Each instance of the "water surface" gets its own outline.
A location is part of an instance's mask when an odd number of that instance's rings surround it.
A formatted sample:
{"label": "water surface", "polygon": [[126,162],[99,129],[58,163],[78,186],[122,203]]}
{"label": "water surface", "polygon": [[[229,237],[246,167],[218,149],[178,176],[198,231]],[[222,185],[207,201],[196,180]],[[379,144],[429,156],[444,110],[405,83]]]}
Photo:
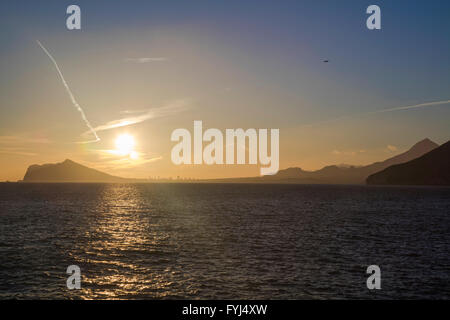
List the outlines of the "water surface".
{"label": "water surface", "polygon": [[[434,298],[450,298],[450,188],[341,186],[210,184],[0,184],[0,299],[20,298],[157,299],[251,299]],[[369,291],[366,286],[366,267],[373,264],[380,265],[382,273],[382,290]],[[69,291],[66,287],[66,267],[73,264],[80,266],[82,274],[82,289]]]}

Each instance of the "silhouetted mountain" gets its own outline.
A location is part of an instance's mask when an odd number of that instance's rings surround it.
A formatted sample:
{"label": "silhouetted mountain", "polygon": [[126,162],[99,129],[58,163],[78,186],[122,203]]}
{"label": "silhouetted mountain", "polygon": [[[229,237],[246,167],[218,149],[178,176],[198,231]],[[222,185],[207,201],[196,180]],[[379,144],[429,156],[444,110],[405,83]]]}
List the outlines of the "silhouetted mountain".
{"label": "silhouetted mountain", "polygon": [[34,165],[29,166],[23,180],[25,182],[136,182],[140,180],[122,178],[110,175],[94,169],[89,168],[68,159],[63,162],[54,164]]}
{"label": "silhouetted mountain", "polygon": [[388,159],[382,162],[382,166],[389,166],[393,165],[407,162],[417,158],[431,151],[439,146],[439,145],[427,138],[422,140],[417,143],[411,148],[406,152]]}
{"label": "silhouetted mountain", "polygon": [[[316,171],[306,171],[296,167],[281,170],[275,175],[271,176],[206,180],[202,182],[247,183],[263,182],[264,183],[294,183],[317,184],[364,184],[368,176],[394,165],[407,162],[424,155],[439,146],[427,138],[416,144],[406,152],[381,162],[377,162],[367,166],[328,166]],[[121,183],[130,182],[148,182],[148,180],[140,179],[130,179],[113,176],[94,169],[92,169],[67,159],[62,163],[38,165],[32,165],[28,168],[23,180],[25,182],[117,182]]]}
{"label": "silhouetted mountain", "polygon": [[439,145],[427,138],[412,146],[408,151],[388,159],[365,166],[340,166],[334,165],[328,166],[316,171],[306,171],[296,167],[281,170],[275,175],[271,176],[225,179],[218,179],[213,181],[220,182],[245,183],[265,182],[282,183],[326,184],[364,184],[368,176],[372,174],[380,171],[392,165],[407,162],[423,155],[439,146]]}
{"label": "silhouetted mountain", "polygon": [[427,138],[417,143],[407,151],[401,154],[385,160],[381,162],[377,162],[366,166],[338,166],[334,165],[328,166],[316,171],[305,171],[298,168],[291,168],[279,171],[276,175],[272,176],[262,177],[264,181],[293,180],[297,183],[304,183],[343,184],[360,184],[365,183],[366,178],[373,173],[380,171],[392,165],[406,162],[421,156],[434,149],[439,145]]}
{"label": "silhouetted mountain", "polygon": [[450,185],[450,140],[448,142],[439,147],[416,159],[400,164],[391,166],[377,173],[370,175],[367,179],[367,184],[396,185]]}

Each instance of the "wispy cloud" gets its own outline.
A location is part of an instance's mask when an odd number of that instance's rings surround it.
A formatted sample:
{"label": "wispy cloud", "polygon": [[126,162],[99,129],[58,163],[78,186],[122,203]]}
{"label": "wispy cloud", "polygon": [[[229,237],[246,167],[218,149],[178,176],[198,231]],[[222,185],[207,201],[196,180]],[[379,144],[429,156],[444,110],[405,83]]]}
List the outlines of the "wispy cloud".
{"label": "wispy cloud", "polygon": [[319,125],[324,124],[335,122],[342,120],[347,119],[363,116],[372,115],[382,113],[400,111],[436,106],[450,104],[450,100],[444,100],[442,101],[436,101],[423,103],[419,104],[404,106],[397,107],[386,109],[362,113],[358,113],[346,115],[331,119],[303,125],[300,125],[300,127],[311,127]]}
{"label": "wispy cloud", "polygon": [[35,156],[38,154],[31,152],[22,151],[15,149],[1,149],[0,152],[2,154],[18,155],[25,156]]}
{"label": "wispy cloud", "polygon": [[141,57],[139,58],[126,58],[125,61],[126,62],[136,63],[143,64],[141,63],[157,62],[167,61],[168,59],[165,57]]}
{"label": "wispy cloud", "polygon": [[136,160],[122,159],[112,160],[105,162],[104,163],[105,168],[110,168],[116,170],[122,169],[126,169],[138,167],[143,165],[158,161],[162,159],[162,156],[152,157],[144,157],[140,156],[142,157]]}
{"label": "wispy cloud", "polygon": [[17,135],[19,136],[0,136],[0,144],[16,144],[14,145],[21,144],[47,144],[51,142],[49,139],[45,138],[33,138]]}
{"label": "wispy cloud", "polygon": [[121,154],[116,150],[103,150],[90,150],[95,157],[95,162],[91,162],[92,166],[98,169],[113,170],[133,168],[137,167],[163,159],[163,156],[153,155],[142,152],[135,151],[136,157],[132,158],[128,155]]}
{"label": "wispy cloud", "polygon": [[367,151],[363,149],[354,151],[343,151],[334,149],[331,153],[336,156],[356,156],[358,154],[364,153]]}
{"label": "wispy cloud", "polygon": [[136,114],[145,113],[149,111],[150,109],[146,108],[148,109],[143,109],[129,110],[125,110],[118,112],[121,114]]}
{"label": "wispy cloud", "polygon": [[[187,109],[187,102],[184,100],[178,100],[166,106],[158,108],[154,108],[141,112],[135,112],[141,114],[110,121],[102,125],[96,127],[93,129],[97,132],[131,125],[143,122],[147,120],[152,119],[164,117],[173,115],[183,111]],[[86,131],[83,135],[89,134],[90,131]]]}
{"label": "wispy cloud", "polygon": [[388,151],[394,152],[398,150],[398,149],[397,147],[392,145],[388,145],[387,148]]}
{"label": "wispy cloud", "polygon": [[37,155],[37,153],[28,151],[31,149],[34,151],[37,148],[41,148],[36,145],[48,144],[52,142],[46,138],[38,138],[30,137],[22,135],[14,135],[16,136],[9,135],[0,136],[0,154],[4,154],[26,156],[33,156]]}

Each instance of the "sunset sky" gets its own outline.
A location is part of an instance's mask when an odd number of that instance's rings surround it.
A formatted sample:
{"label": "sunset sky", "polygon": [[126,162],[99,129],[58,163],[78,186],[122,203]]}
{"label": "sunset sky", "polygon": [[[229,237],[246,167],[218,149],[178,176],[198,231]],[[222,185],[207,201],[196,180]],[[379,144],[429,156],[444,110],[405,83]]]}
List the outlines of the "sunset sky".
{"label": "sunset sky", "polygon": [[[280,168],[295,166],[310,170],[333,164],[367,164],[390,157],[406,150],[418,141],[427,137],[440,144],[449,140],[450,98],[450,1],[440,1],[208,1],[13,1],[0,3],[0,180],[21,180],[29,164],[60,162],[67,158],[114,175],[143,178],[176,176],[198,178],[259,176],[259,166],[251,165],[176,166],[171,162],[170,152],[175,143],[170,141],[172,130],[185,127],[192,132],[194,120],[202,120],[204,128],[280,128]],[[74,107],[51,60],[39,46],[37,40],[45,46],[57,62],[73,94],[100,138],[99,142],[82,144],[76,142],[94,139],[79,113]],[[372,4],[380,5],[382,14],[382,29],[371,31],[366,28],[366,8]],[[66,7],[74,3],[81,7],[81,30],[66,30]],[[117,137],[126,134],[134,139],[133,156],[117,147]]]}

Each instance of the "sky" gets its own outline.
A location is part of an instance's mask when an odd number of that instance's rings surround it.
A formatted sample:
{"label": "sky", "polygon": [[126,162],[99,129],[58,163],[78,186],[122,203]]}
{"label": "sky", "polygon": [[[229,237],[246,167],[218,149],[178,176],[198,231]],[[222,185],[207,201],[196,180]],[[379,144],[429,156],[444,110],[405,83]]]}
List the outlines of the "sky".
{"label": "sky", "polygon": [[[276,128],[280,130],[280,169],[295,166],[311,171],[332,164],[363,165],[388,158],[406,150],[418,141],[427,137],[440,144],[449,140],[450,98],[450,1],[350,1],[219,1],[18,1],[1,1],[0,8],[0,181],[22,179],[28,165],[59,162],[68,158],[88,166],[116,175],[141,178],[158,177],[211,178],[259,175],[259,165],[174,165],[169,154],[175,143],[170,140],[171,133],[179,127],[193,131],[193,120],[202,120],[204,128],[232,129],[237,128]],[[52,61],[36,41],[41,43],[58,65],[71,93],[100,139],[96,142],[78,143],[95,139],[70,97]],[[67,30],[66,25],[66,7],[76,3],[81,9],[81,30]],[[381,30],[368,30],[366,8],[374,3],[381,8]],[[133,157],[117,152],[116,138],[125,134],[134,138]]]}

